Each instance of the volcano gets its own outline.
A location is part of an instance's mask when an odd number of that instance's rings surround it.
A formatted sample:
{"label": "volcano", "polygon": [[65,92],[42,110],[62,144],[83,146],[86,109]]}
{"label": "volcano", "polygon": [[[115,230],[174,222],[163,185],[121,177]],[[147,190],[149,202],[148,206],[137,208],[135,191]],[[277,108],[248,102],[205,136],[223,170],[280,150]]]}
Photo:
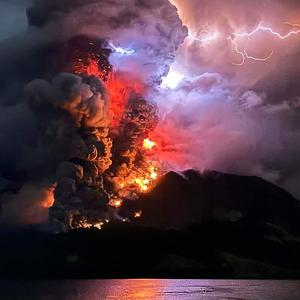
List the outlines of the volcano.
{"label": "volcano", "polygon": [[205,223],[214,220],[220,220],[236,222],[243,219],[250,220],[254,223],[267,222],[274,224],[296,234],[300,233],[300,223],[299,219],[300,211],[300,202],[284,190],[260,178],[253,176],[248,177],[221,173],[214,171],[207,171],[201,174],[193,170],[189,170],[179,174],[172,172],[165,175],[159,184],[151,191],[143,197],[142,202],[143,212],[141,221],[149,226],[170,228],[171,229],[185,228],[195,223]]}
{"label": "volcano", "polygon": [[0,207],[0,277],[65,277],[223,277],[300,278],[300,202],[296,198],[300,171],[299,154],[299,96],[295,61],[299,47],[300,25],[295,23],[296,1],[267,1],[261,10],[262,0],[236,5],[236,1],[173,1],[177,6],[166,0],[33,0],[27,10],[28,30],[0,43]]}
{"label": "volcano", "polygon": [[30,228],[19,231],[1,231],[0,253],[1,261],[0,277],[61,278],[91,278],[150,277],[175,278],[179,277],[202,278],[300,278],[300,263],[298,252],[300,245],[299,218],[300,210],[299,201],[280,188],[257,177],[246,177],[215,172],[207,172],[203,174],[190,170],[180,175],[175,173],[169,173],[164,176],[156,187],[137,202],[125,204],[121,209],[134,210],[136,205],[143,208],[141,217],[131,222],[109,222],[102,230],[90,229],[77,229],[70,232],[53,235]]}

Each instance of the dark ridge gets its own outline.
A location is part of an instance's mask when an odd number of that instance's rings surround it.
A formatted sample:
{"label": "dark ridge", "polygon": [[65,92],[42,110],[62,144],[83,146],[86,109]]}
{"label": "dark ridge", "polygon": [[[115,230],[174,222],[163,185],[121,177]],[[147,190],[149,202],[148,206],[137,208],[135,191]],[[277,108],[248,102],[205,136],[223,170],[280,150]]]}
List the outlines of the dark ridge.
{"label": "dark ridge", "polygon": [[245,177],[215,172],[207,172],[202,174],[189,170],[180,175],[172,172],[166,175],[151,192],[132,206],[143,205],[143,212],[141,220],[134,223],[111,222],[102,229],[76,230],[67,233],[55,234],[39,231],[35,228],[0,230],[0,277],[5,278],[143,278],[247,278],[270,279],[276,278],[295,279],[300,278],[300,265],[299,202],[284,190],[257,177]]}
{"label": "dark ridge", "polygon": [[237,217],[248,219],[254,222],[268,222],[273,223],[295,234],[300,234],[300,202],[283,189],[260,178],[251,176],[241,176],[221,173],[213,171],[205,172],[202,174],[192,170],[188,170],[181,175],[172,172],[166,175],[158,185],[140,201],[144,211],[142,220],[146,225],[159,227],[164,226],[171,228],[180,228],[185,227],[193,223],[200,223],[209,221],[214,219],[225,218],[231,214]]}

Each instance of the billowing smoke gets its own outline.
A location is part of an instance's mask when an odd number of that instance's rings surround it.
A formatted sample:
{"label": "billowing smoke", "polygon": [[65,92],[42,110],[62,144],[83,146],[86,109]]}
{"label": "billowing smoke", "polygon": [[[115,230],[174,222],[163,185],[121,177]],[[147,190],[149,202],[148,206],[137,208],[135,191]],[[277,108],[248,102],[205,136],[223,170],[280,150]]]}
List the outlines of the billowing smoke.
{"label": "billowing smoke", "polygon": [[1,219],[1,223],[7,225],[12,226],[10,225],[17,226],[27,224],[39,224],[48,222],[48,217],[49,209],[54,203],[54,192],[55,186],[48,186],[36,185],[32,183],[26,183],[17,194],[11,195],[7,195],[2,199],[3,209],[3,216]]}
{"label": "billowing smoke", "polygon": [[1,116],[2,129],[0,137],[2,146],[0,153],[1,184],[3,212],[2,221],[8,223],[18,223],[33,224],[47,222],[50,207],[50,218],[57,231],[80,227],[100,227],[112,218],[123,219],[116,211],[124,199],[135,199],[158,175],[157,166],[146,156],[142,146],[143,141],[158,123],[157,104],[144,98],[160,84],[162,76],[168,74],[169,66],[175,59],[175,52],[188,33],[180,20],[174,6],[165,0],[149,1],[53,1],[37,0],[28,10],[29,28],[27,32],[9,40],[3,45],[1,58],[3,65],[0,83]]}
{"label": "billowing smoke", "polygon": [[[231,0],[172,1],[178,9],[166,0],[85,0],[35,0],[28,10],[29,27],[26,32],[6,41],[0,49],[1,75],[0,79],[1,131],[0,168],[3,211],[5,223],[10,221],[28,204],[38,216],[33,216],[30,208],[27,214],[33,223],[47,221],[47,206],[51,206],[50,217],[58,230],[95,226],[99,228],[112,218],[127,220],[118,210],[123,201],[137,199],[140,193],[148,190],[162,172],[170,170],[180,171],[189,168],[200,170],[212,169],[234,173],[260,176],[286,187],[297,195],[297,182],[300,175],[298,110],[300,93],[297,81],[299,70],[297,65],[300,30],[298,22],[299,6],[296,1],[279,1],[259,0],[250,2]],[[49,193],[55,197],[55,202],[45,200]],[[27,201],[31,190],[34,197]],[[140,211],[135,211],[134,217],[140,216]]]}
{"label": "billowing smoke", "polygon": [[100,1],[91,0],[83,1],[60,1],[36,0],[34,4],[28,11],[30,24],[43,27],[52,22],[56,23],[57,29],[61,31],[62,37],[67,38],[77,35],[87,35],[106,40],[111,43],[116,47],[121,47],[125,49],[132,49],[135,55],[123,55],[117,52],[111,57],[111,61],[115,67],[117,71],[129,73],[133,76],[143,80],[153,82],[160,81],[162,75],[164,75],[168,72],[168,68],[175,58],[175,51],[182,42],[187,33],[186,28],[182,24],[174,7],[167,1],[158,0],[150,1],[142,0],[134,1],[130,0]]}
{"label": "billowing smoke", "polygon": [[[211,1],[202,0],[198,1],[177,1],[173,1],[177,5],[182,21],[189,27],[189,36],[177,55],[178,67],[188,74],[202,74],[206,72],[220,73],[228,79],[242,87],[252,87],[272,72],[277,63],[281,62],[289,57],[298,52],[299,44],[299,34],[291,34],[287,39],[283,39],[267,30],[260,30],[254,35],[235,38],[238,50],[232,42],[236,34],[245,33],[250,33],[259,26],[272,29],[283,37],[290,32],[299,32],[299,5],[295,0],[285,1],[255,0],[250,2],[230,0],[226,1],[215,0]],[[244,61],[240,52],[246,51],[250,58],[245,60],[243,67],[237,66]],[[265,59],[270,56],[267,64],[262,61],[256,61],[251,58]]]}
{"label": "billowing smoke", "polygon": [[158,142],[158,152],[168,166],[174,170],[192,168],[201,170],[210,169],[241,174],[256,175],[286,187],[299,197],[298,184],[300,162],[297,154],[300,150],[299,137],[300,132],[297,124],[299,119],[299,69],[297,64],[300,38],[299,5],[296,1],[275,1],[261,0],[248,2],[242,1],[208,1],[172,1],[177,7],[184,24],[189,28],[189,36],[177,53],[176,59],[166,80],[166,87],[157,97],[161,120],[152,138]]}
{"label": "billowing smoke", "polygon": [[[14,173],[19,177],[23,173],[23,186],[16,196],[11,195],[11,199],[4,208],[4,218],[12,215],[11,219],[14,220],[16,214],[26,216],[26,223],[42,221],[47,221],[48,210],[42,209],[52,207],[54,201],[48,201],[48,205],[44,204],[47,192],[51,186],[56,186],[55,197],[56,207],[61,203],[62,199],[71,201],[69,194],[76,195],[76,189],[79,184],[86,186],[95,186],[99,187],[98,195],[99,199],[105,199],[102,182],[97,182],[100,178],[99,173],[108,169],[111,164],[110,156],[111,146],[111,140],[107,137],[108,133],[107,127],[110,121],[108,110],[109,105],[106,90],[101,81],[93,77],[83,79],[73,74],[62,73],[53,78],[51,82],[44,80],[34,80],[26,86],[25,96],[26,100],[24,105],[31,114],[34,124],[34,136],[23,137],[21,148],[16,150],[20,156],[8,166],[9,172]],[[44,180],[45,189],[39,188],[34,189],[34,185],[29,185],[28,180],[34,181],[38,186]],[[72,201],[80,202],[78,198]],[[52,189],[52,199],[54,193],[54,189]],[[39,217],[41,212],[44,218]]]}

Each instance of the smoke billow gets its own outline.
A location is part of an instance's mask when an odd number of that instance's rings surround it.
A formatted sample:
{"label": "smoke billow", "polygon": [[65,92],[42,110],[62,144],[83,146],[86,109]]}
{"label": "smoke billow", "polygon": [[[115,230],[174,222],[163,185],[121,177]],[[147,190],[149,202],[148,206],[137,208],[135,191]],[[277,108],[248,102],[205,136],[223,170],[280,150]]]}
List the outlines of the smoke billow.
{"label": "smoke billow", "polygon": [[[149,85],[157,86],[175,58],[175,52],[186,36],[187,31],[180,20],[174,6],[165,0],[149,1],[54,1],[36,0],[28,10],[29,29],[25,33],[6,41],[1,49],[3,66],[0,79],[1,131],[0,138],[3,146],[0,152],[0,164],[3,213],[2,220],[7,223],[33,224],[47,222],[49,213],[56,230],[61,231],[79,227],[99,227],[112,218],[120,218],[115,210],[125,198],[136,198],[142,188],[157,176],[156,167],[146,158],[141,146],[144,138],[157,126],[157,108],[154,103],[145,99]],[[132,55],[117,50],[130,48]]]}
{"label": "smoke billow", "polygon": [[[268,63],[247,59],[242,67],[236,65],[242,63],[242,55],[236,51],[235,46],[232,42],[235,33],[250,33],[259,25],[270,28],[284,36],[289,32],[299,30],[298,18],[299,12],[299,4],[294,0],[286,1],[254,0],[250,2],[230,0],[225,2],[220,0],[208,1],[204,0],[198,1],[179,1],[173,0],[174,4],[178,6],[180,17],[189,29],[189,38],[186,39],[185,44],[180,50],[177,56],[178,66],[182,71],[188,74],[201,74],[207,72],[217,72],[239,86],[251,88],[267,76],[272,73],[277,64],[298,52],[299,44],[299,37],[296,33],[284,40],[271,34],[270,31],[260,31],[255,35],[237,38],[239,51],[246,50],[250,57],[265,58],[272,53]],[[215,38],[209,39],[215,34]]]}
{"label": "smoke billow", "polygon": [[[298,197],[299,193],[297,182],[300,163],[298,156],[299,148],[299,98],[300,92],[298,86],[299,69],[297,65],[300,36],[298,21],[299,5],[294,1],[270,1],[266,0],[246,2],[236,1],[204,1],[172,1],[177,7],[184,24],[189,28],[189,36],[179,50],[172,68],[171,76],[182,74],[179,84],[174,89],[165,89],[157,97],[161,120],[153,136],[158,141],[159,147],[158,151],[165,162],[173,170],[192,168],[200,170],[210,169],[247,175],[256,175],[286,187]],[[250,36],[235,38],[234,33],[251,33],[260,24],[271,29],[283,36],[294,30],[290,36],[283,38],[263,30]],[[237,42],[238,52],[234,47]],[[264,60],[271,53],[270,57]]]}
{"label": "smoke billow", "polygon": [[174,7],[167,1],[158,0],[152,1],[141,0],[137,1],[126,0],[108,1],[97,1],[93,0],[83,1],[51,1],[40,0],[34,1],[34,5],[28,11],[29,21],[31,25],[40,26],[45,26],[54,22],[61,31],[61,34],[65,39],[77,35],[87,35],[107,40],[117,46],[133,49],[136,52],[134,56],[128,56],[112,55],[111,60],[117,71],[128,73],[135,77],[138,77],[144,81],[159,82],[162,76],[168,72],[168,68],[175,58],[175,51],[182,42],[187,33],[186,28],[182,24]]}
{"label": "smoke billow", "polygon": [[[32,218],[33,223],[46,221],[48,216],[47,206],[51,206],[50,217],[57,230],[95,226],[99,228],[111,218],[123,219],[117,210],[125,199],[135,199],[158,178],[161,165],[166,170],[183,170],[189,168],[201,170],[213,169],[221,171],[260,176],[286,187],[297,195],[300,162],[297,158],[300,147],[299,141],[299,69],[297,65],[300,31],[297,18],[300,6],[294,1],[256,0],[248,3],[239,1],[172,1],[178,9],[166,0],[147,1],[143,0],[86,0],[35,0],[28,10],[29,29],[25,32],[4,42],[0,49],[0,102],[1,108],[0,131],[0,186],[5,223],[17,217],[27,207],[34,207],[35,217],[29,209],[25,224]],[[156,146],[148,152],[142,146],[146,138]],[[56,201],[46,201],[50,189]],[[268,29],[258,30],[258,25]],[[32,190],[33,197],[27,201]]]}
{"label": "smoke billow", "polygon": [[49,209],[53,204],[55,200],[54,197],[54,186],[50,187],[38,185],[31,183],[26,183],[17,194],[9,195],[3,197],[3,216],[1,219],[2,224],[12,225],[35,224],[39,224],[43,223],[48,222],[48,215]]}

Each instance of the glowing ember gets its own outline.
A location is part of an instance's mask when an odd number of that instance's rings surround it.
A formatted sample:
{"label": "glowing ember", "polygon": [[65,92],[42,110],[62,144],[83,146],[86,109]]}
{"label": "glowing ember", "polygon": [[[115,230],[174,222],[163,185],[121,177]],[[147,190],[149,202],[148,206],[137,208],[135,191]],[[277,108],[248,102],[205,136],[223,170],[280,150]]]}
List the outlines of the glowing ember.
{"label": "glowing ember", "polygon": [[158,170],[153,166],[149,166],[149,168],[143,173],[141,177],[139,177],[135,178],[133,182],[128,182],[131,184],[136,184],[139,188],[141,192],[145,192],[149,190],[149,188],[153,186],[155,182],[155,181],[158,177]]}
{"label": "glowing ember", "polygon": [[142,178],[138,178],[133,182],[138,185],[141,191],[143,191],[143,192],[148,190],[148,185],[144,182],[146,182],[146,179],[143,180]]}
{"label": "glowing ember", "polygon": [[159,174],[158,174],[157,170],[153,167],[151,167],[150,170],[150,177],[152,180],[156,180],[157,179]]}
{"label": "glowing ember", "polygon": [[100,222],[98,223],[92,224],[88,223],[84,223],[82,224],[82,228],[88,228],[88,229],[92,228],[96,228],[100,230],[104,224],[104,222]]}
{"label": "glowing ember", "polygon": [[134,213],[134,218],[140,218],[142,214],[142,211],[138,211]]}
{"label": "glowing ember", "polygon": [[[129,97],[133,94],[144,94],[144,85],[139,82],[138,80],[134,80],[127,78],[126,79],[113,73],[111,68],[108,64],[107,67],[99,54],[90,53],[84,58],[77,58],[73,63],[72,69],[75,74],[85,74],[89,76],[95,76],[104,81],[110,97],[110,101],[111,105],[110,109],[110,113],[112,120],[112,127],[117,127],[124,113]],[[116,52],[118,48],[115,47]]]}
{"label": "glowing ember", "polygon": [[42,194],[43,198],[41,204],[42,207],[44,208],[48,208],[52,207],[55,201],[54,197],[55,187],[55,185],[44,190]]}
{"label": "glowing ember", "polygon": [[156,143],[152,141],[148,138],[144,140],[143,143],[143,147],[148,150],[150,150],[157,145],[156,144]]}
{"label": "glowing ember", "polygon": [[[154,165],[158,163],[149,161],[144,167],[136,170],[132,170],[127,176],[114,178],[114,181],[119,191],[119,195],[121,198],[124,197],[126,198],[128,191],[135,192],[143,193],[149,191],[155,184],[158,178],[160,173],[159,168]],[[113,204],[116,202],[112,202]],[[116,205],[111,205],[114,206]]]}
{"label": "glowing ember", "polygon": [[[145,89],[145,85],[135,78],[131,78],[120,73],[116,73],[110,65],[108,59],[108,55],[133,55],[135,50],[122,48],[109,43],[109,54],[105,57],[106,50],[100,51],[101,45],[96,49],[92,42],[91,47],[87,46],[87,51],[79,54],[73,62],[73,73],[83,76],[82,75],[94,76],[102,80],[106,88],[109,98],[109,109],[111,122],[110,126],[112,130],[108,130],[108,136],[112,141],[112,145],[116,145],[112,152],[111,158],[112,164],[105,175],[106,180],[112,184],[106,191],[109,198],[108,202],[108,206],[117,209],[121,207],[125,201],[138,199],[141,194],[149,191],[156,183],[161,173],[158,161],[153,158],[154,153],[151,150],[156,146],[155,142],[146,137],[154,129],[157,124],[157,110],[156,105],[144,99]],[[80,226],[86,228],[93,227],[101,228],[103,224],[92,220],[84,220]],[[136,210],[134,217],[139,218],[142,212]]]}
{"label": "glowing ember", "polygon": [[109,203],[110,206],[116,208],[120,208],[122,205],[123,201],[120,199],[111,199]]}
{"label": "glowing ember", "polygon": [[121,119],[124,113],[129,98],[131,94],[142,94],[144,89],[143,85],[136,81],[131,81],[120,78],[118,78],[115,74],[111,73],[106,83],[106,86],[110,95],[111,103],[112,126],[114,127],[118,126]]}
{"label": "glowing ember", "polygon": [[105,69],[104,67],[100,69],[99,64],[101,60],[100,56],[96,54],[88,54],[87,57],[83,58],[78,58],[73,62],[72,71],[76,74],[85,74],[89,76],[96,76],[102,80],[106,81],[111,71],[110,66],[107,66]]}

